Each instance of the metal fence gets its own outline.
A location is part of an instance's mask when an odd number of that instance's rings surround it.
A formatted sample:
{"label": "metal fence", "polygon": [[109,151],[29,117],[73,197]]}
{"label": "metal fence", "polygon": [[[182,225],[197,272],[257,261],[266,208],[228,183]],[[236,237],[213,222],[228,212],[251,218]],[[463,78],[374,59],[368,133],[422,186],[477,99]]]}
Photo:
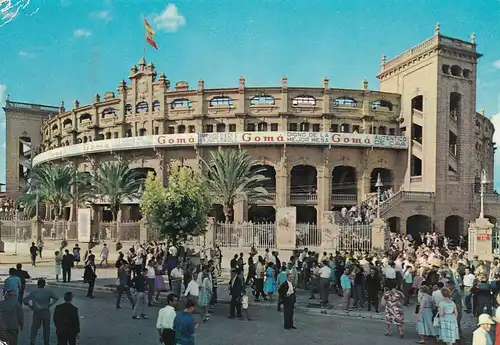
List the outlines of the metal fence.
{"label": "metal fence", "polygon": [[41,229],[42,236],[46,239],[59,240],[67,239],[68,240],[78,240],[78,226],[77,222],[61,221],[46,220],[42,220]]}
{"label": "metal fence", "polygon": [[276,223],[255,223],[247,222],[242,224],[222,223],[217,223],[215,226],[215,239],[217,244],[222,247],[251,247],[253,246],[257,248],[276,248]]}
{"label": "metal fence", "polygon": [[322,231],[316,224],[310,223],[296,223],[296,244],[297,248],[312,247],[317,247],[321,246],[322,237],[321,236]]}
{"label": "metal fence", "polygon": [[26,242],[31,240],[31,233],[32,221],[21,218],[17,220],[10,218],[6,218],[0,219],[0,239],[3,241],[13,241]]}
{"label": "metal fence", "polygon": [[[494,226],[492,230],[492,246],[493,254],[497,257],[500,253],[500,228],[498,223],[493,225]],[[475,241],[477,240],[477,236],[475,232],[474,232],[473,236],[469,235],[469,240],[468,238],[469,245],[469,249],[472,244],[472,248],[474,248],[476,244]],[[474,250],[469,250],[470,254]]]}
{"label": "metal fence", "polygon": [[106,241],[140,241],[140,222],[132,221],[128,222],[99,222],[98,233],[93,235],[99,240]]}
{"label": "metal fence", "polygon": [[359,224],[355,225],[345,225],[339,226],[340,228],[339,234],[334,238],[333,245],[332,249],[342,251],[348,251],[361,252],[370,251],[372,248],[372,230],[371,225],[367,224]]}

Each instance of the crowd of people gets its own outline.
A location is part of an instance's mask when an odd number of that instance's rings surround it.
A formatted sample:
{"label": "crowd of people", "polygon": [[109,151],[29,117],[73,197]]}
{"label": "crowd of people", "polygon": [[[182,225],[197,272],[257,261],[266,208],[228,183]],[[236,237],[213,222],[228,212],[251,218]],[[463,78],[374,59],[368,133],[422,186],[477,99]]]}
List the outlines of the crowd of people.
{"label": "crowd of people", "polygon": [[[249,312],[250,296],[256,301],[265,300],[274,301],[277,311],[283,311],[284,329],[295,330],[293,313],[298,292],[308,294],[310,301],[318,298],[322,309],[331,308],[331,295],[341,296],[343,311],[348,312],[354,309],[383,312],[386,326],[383,334],[390,337],[394,327],[401,338],[405,336],[405,306],[413,306],[418,320],[415,327],[422,343],[435,339],[449,345],[463,341],[461,324],[464,314],[471,313],[477,318],[479,327],[474,333],[474,345],[488,344],[490,327],[500,316],[500,261],[494,260],[490,263],[468,257],[464,243],[453,244],[449,239],[435,232],[413,236],[391,235],[389,250],[383,252],[347,253],[319,253],[305,249],[295,252],[288,258],[282,259],[277,251],[267,249],[261,254],[253,247],[247,257],[244,253],[237,254],[230,260],[231,278],[229,282],[230,300],[228,318],[250,319]],[[194,344],[194,331],[198,325],[192,313],[197,308],[200,312],[200,322],[208,322],[216,304],[223,252],[217,246],[200,252],[199,262],[191,258],[188,250],[181,246],[152,243],[131,248],[125,253],[120,252],[115,265],[117,270],[116,291],[116,308],[121,309],[122,295],[126,296],[132,307],[132,319],[147,318],[147,306],[158,303],[160,294],[167,293],[167,306],[160,310],[157,321],[158,335],[165,344]],[[14,313],[22,303],[32,308],[43,300],[44,311],[37,314],[31,330],[31,338],[35,339],[40,326],[45,330],[48,317],[46,311],[59,300],[45,286],[45,282],[39,281],[39,289],[25,298],[24,293],[29,274],[19,266],[10,270],[10,276],[4,284],[4,300],[0,306],[0,319],[4,309]],[[84,253],[84,281],[88,283],[88,297],[93,298],[97,266],[108,266],[109,249],[105,245],[101,251],[101,262],[97,265],[95,256],[90,249]],[[71,281],[71,269],[80,263],[80,249],[76,245],[72,252],[66,249],[64,254],[56,253],[56,274],[62,270],[63,281]],[[10,319],[7,326],[0,320],[0,329],[9,337],[18,336],[13,330],[15,321],[19,332],[23,325],[22,319]],[[186,308],[179,314],[176,309],[180,299]],[[495,345],[500,344],[500,327],[498,327]],[[71,303],[71,296],[65,296],[66,303]],[[75,322],[71,329],[79,329]],[[72,332],[71,339],[79,333]],[[66,307],[68,313],[73,309]]]}

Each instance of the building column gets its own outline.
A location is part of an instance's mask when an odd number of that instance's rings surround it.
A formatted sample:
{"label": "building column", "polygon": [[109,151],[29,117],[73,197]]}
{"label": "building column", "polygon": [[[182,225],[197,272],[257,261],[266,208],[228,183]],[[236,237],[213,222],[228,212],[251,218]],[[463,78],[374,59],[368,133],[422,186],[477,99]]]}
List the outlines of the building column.
{"label": "building column", "polygon": [[318,225],[322,223],[323,215],[325,211],[330,211],[331,207],[332,185],[332,175],[330,170],[328,166],[325,164],[317,168],[317,179],[318,191],[317,189],[318,206],[316,207],[317,211],[317,223]]}
{"label": "building column", "polygon": [[286,207],[289,205],[290,191],[290,175],[287,167],[283,164],[276,171],[276,208],[282,207]]}
{"label": "building column", "polygon": [[236,202],[233,206],[233,220],[235,224],[240,224],[247,221],[248,219],[248,206],[246,201],[245,200],[241,200]]}
{"label": "building column", "polygon": [[370,176],[369,172],[365,169],[361,170],[362,171],[357,170],[356,173],[357,195],[357,199],[358,203],[362,203],[361,202],[366,200],[368,195],[370,191]]}

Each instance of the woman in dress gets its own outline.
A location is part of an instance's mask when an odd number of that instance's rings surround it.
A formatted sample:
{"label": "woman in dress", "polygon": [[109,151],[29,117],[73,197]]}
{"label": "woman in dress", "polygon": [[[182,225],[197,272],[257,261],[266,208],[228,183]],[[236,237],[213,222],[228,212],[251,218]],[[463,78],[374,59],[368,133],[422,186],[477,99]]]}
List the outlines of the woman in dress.
{"label": "woman in dress", "polygon": [[396,289],[397,283],[395,279],[387,281],[387,287],[390,289],[386,292],[385,292],[382,298],[382,306],[385,307],[385,314],[386,330],[385,335],[388,336],[391,334],[391,325],[394,324],[399,330],[400,338],[403,338],[404,312],[403,307],[404,301],[404,297],[403,293]]}
{"label": "woman in dress", "polygon": [[275,277],[274,271],[272,263],[268,263],[267,268],[265,273],[266,275],[266,279],[264,285],[264,292],[268,297],[272,298],[273,294],[277,291],[277,287]]}
{"label": "woman in dress", "polygon": [[421,340],[416,343],[425,344],[426,337],[434,337],[438,334],[433,324],[433,310],[432,312],[433,305],[433,301],[432,297],[429,292],[431,292],[427,286],[422,285],[420,288],[420,293],[421,297],[419,300],[420,305],[420,309],[418,314],[417,331],[421,339]]}
{"label": "woman in dress", "polygon": [[59,251],[55,251],[54,256],[55,254],[55,273],[57,282],[59,280],[59,276],[61,273],[61,265],[63,257]]}
{"label": "woman in dress", "polygon": [[202,273],[202,283],[200,286],[200,288],[198,300],[198,304],[201,308],[201,319],[205,322],[209,320],[208,313],[208,307],[211,299],[212,285],[209,275],[208,271],[205,269]]}
{"label": "woman in dress", "polygon": [[161,263],[156,262],[158,263],[155,266],[155,292],[156,290],[155,302],[158,302],[159,297],[161,292],[165,291],[165,283],[163,275],[163,271]]}
{"label": "woman in dress", "polygon": [[438,305],[439,325],[439,340],[443,342],[448,345],[454,344],[459,338],[459,333],[457,319],[458,314],[455,303],[450,299],[451,295],[451,291],[447,288],[442,288],[441,292],[444,298],[440,301]]}

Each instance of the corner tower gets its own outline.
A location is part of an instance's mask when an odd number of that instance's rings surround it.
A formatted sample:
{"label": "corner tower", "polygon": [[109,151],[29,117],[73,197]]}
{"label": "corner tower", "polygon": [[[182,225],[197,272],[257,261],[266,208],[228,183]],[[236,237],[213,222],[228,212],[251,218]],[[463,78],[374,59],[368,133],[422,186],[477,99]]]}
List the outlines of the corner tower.
{"label": "corner tower", "polygon": [[404,121],[401,125],[402,131],[411,138],[404,186],[405,190],[430,192],[435,193],[435,208],[433,220],[435,230],[444,233],[449,224],[445,224],[454,216],[456,230],[463,234],[468,221],[477,216],[469,203],[473,199],[474,169],[471,158],[474,153],[475,136],[474,128],[476,109],[476,82],[477,60],[482,56],[476,52],[475,34],[471,35],[470,42],[441,35],[438,23],[432,37],[398,56],[388,61],[383,56],[381,70],[377,77],[380,81],[380,91],[393,92],[401,94],[402,114]]}

